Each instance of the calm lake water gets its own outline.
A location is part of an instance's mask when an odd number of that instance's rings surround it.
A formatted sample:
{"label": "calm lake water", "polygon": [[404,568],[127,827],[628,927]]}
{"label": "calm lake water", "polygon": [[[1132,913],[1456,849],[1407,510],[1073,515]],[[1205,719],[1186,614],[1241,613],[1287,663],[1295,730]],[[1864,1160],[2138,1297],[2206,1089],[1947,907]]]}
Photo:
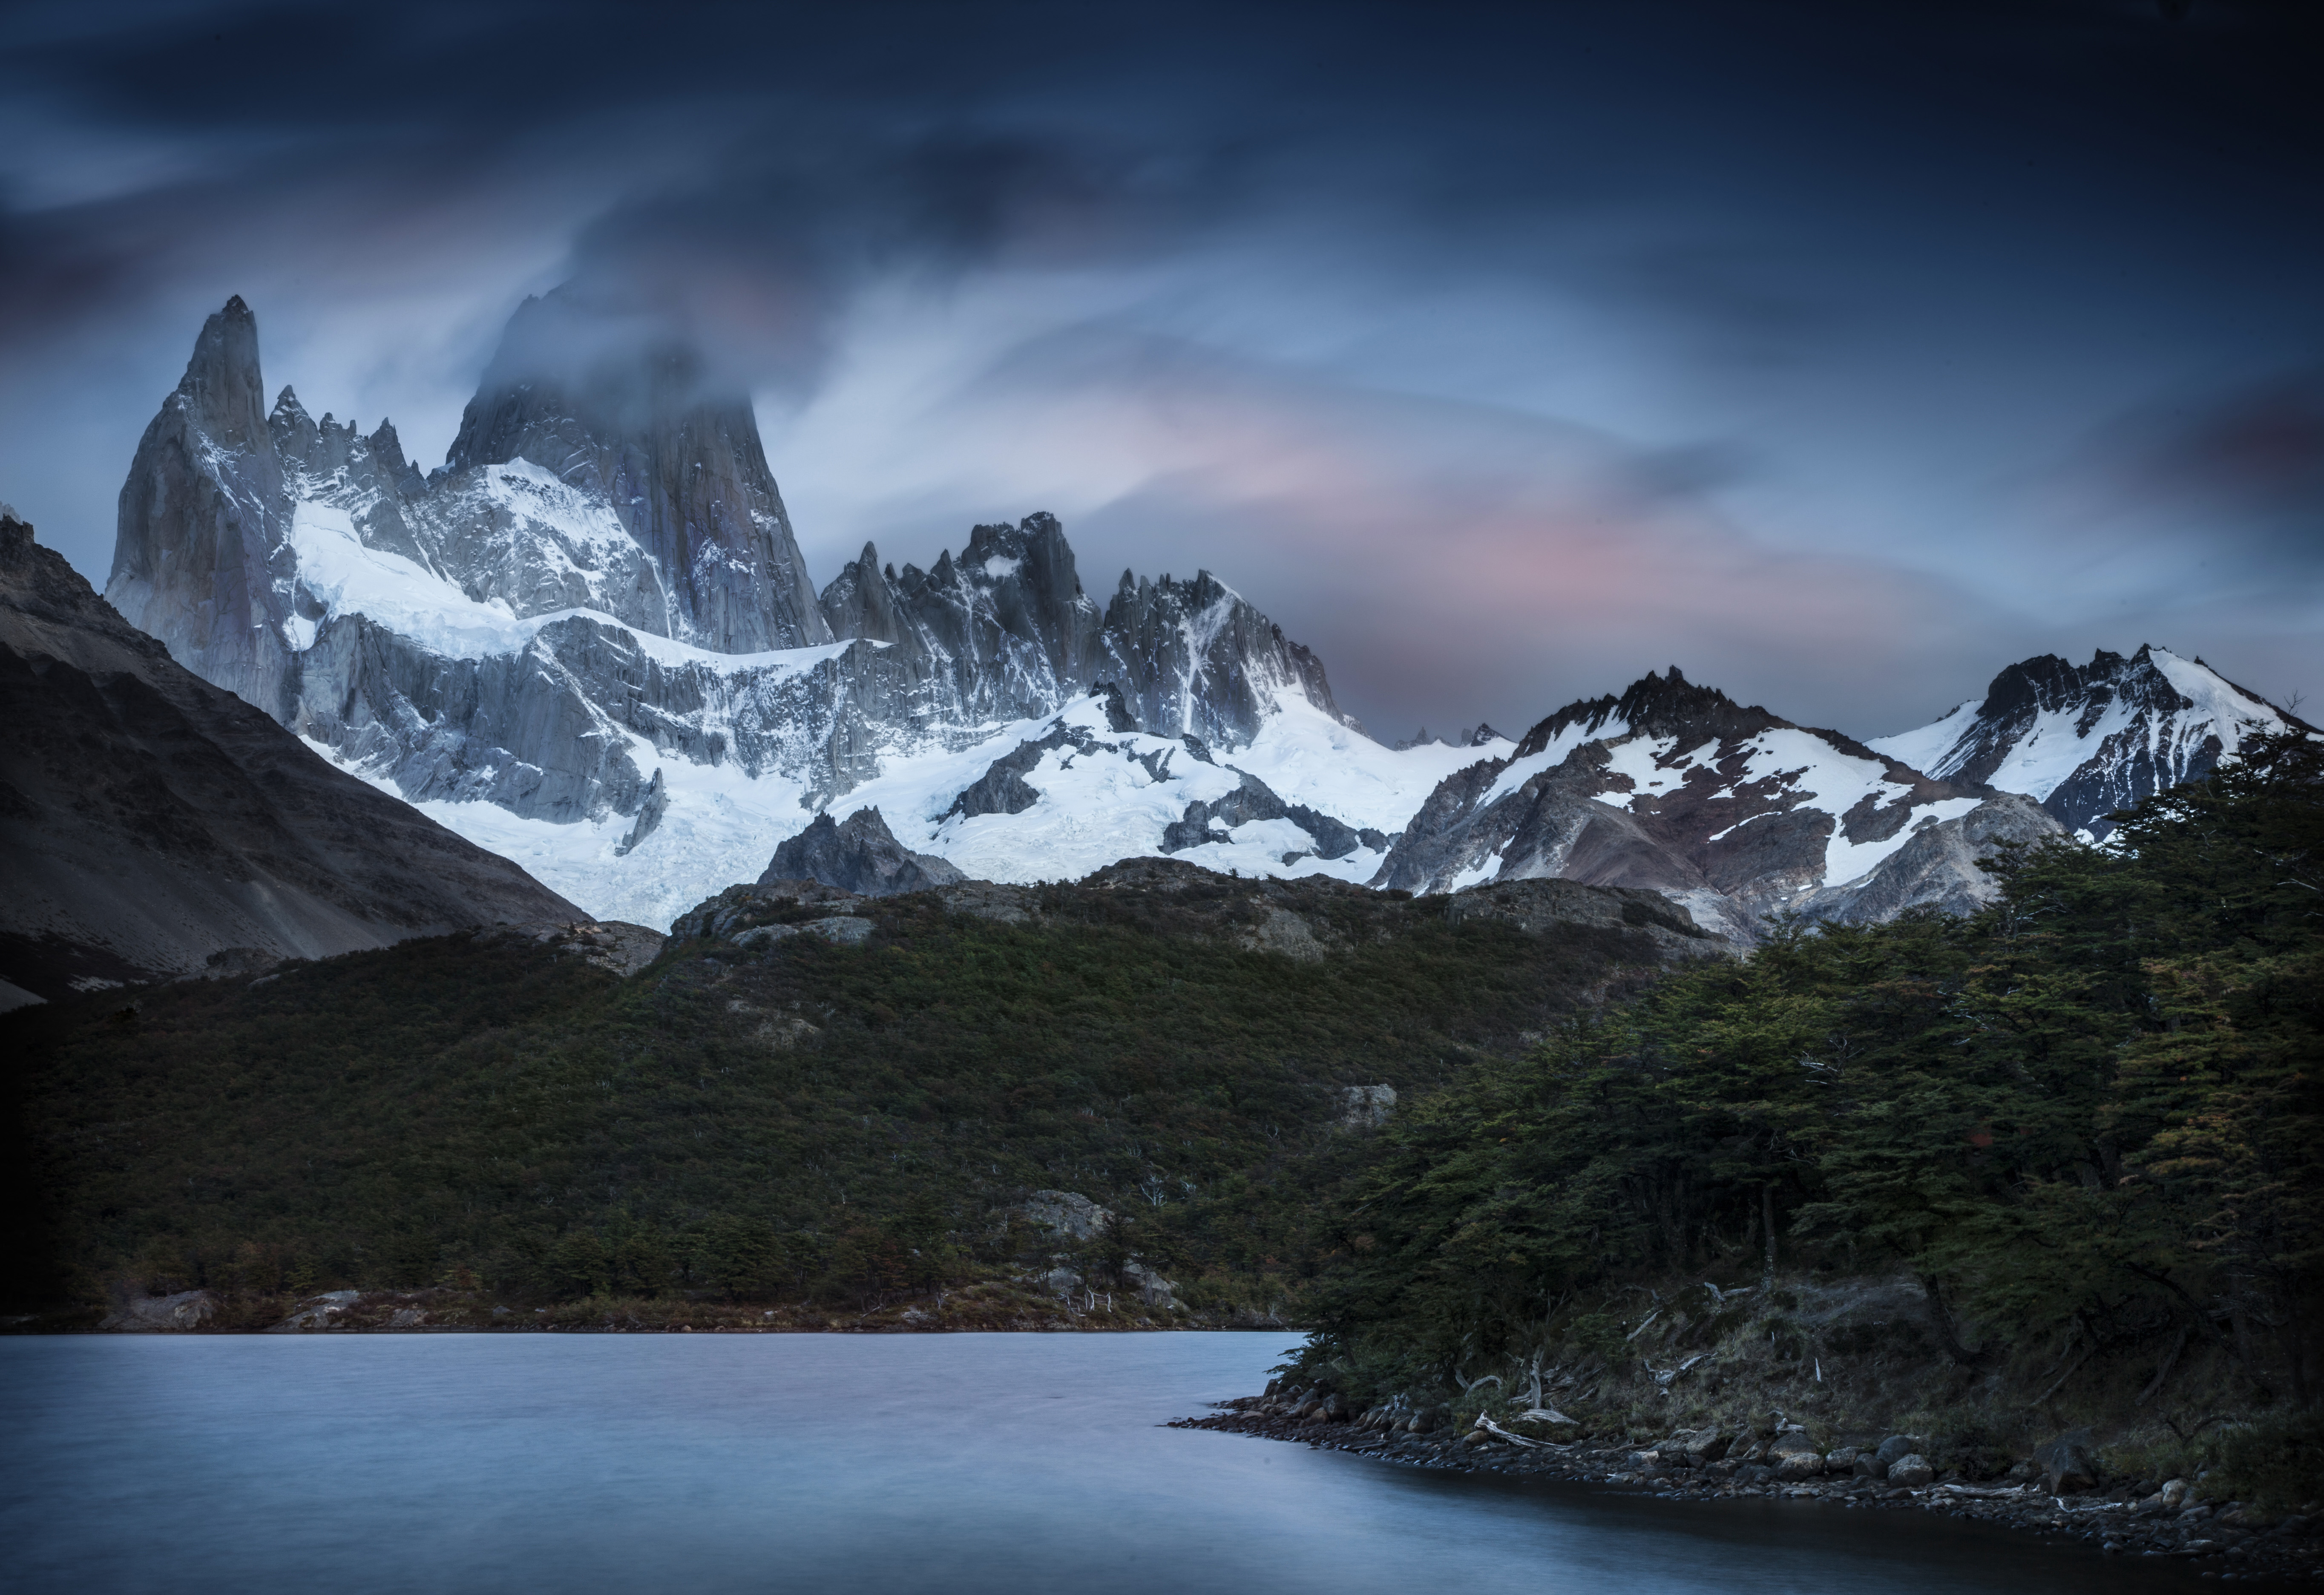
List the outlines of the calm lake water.
{"label": "calm lake water", "polygon": [[0,1588],[32,1590],[864,1591],[1427,1591],[1698,1595],[1766,1590],[2070,1595],[2192,1590],[2192,1575],[1927,1517],[1775,1502],[1678,1504],[1580,1486],[1438,1474],[1293,1445],[1157,1426],[1213,1398],[1255,1392],[1296,1336],[1202,1333],[1097,1336],[439,1336],[0,1339]]}

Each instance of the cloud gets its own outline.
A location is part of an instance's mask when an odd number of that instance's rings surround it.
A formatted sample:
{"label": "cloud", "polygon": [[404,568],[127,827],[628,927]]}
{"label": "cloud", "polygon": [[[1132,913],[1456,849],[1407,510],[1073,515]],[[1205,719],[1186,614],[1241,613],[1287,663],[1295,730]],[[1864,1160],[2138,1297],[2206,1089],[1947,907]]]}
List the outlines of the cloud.
{"label": "cloud", "polygon": [[[415,458],[438,458],[513,306],[565,281],[598,314],[576,352],[687,335],[707,347],[713,381],[752,388],[814,567],[826,574],[866,536],[931,552],[978,518],[1068,511],[1090,568],[1214,567],[1322,648],[1349,694],[1387,718],[1506,718],[1673,660],[1784,712],[1885,730],[1983,685],[1997,657],[2154,636],[2216,659],[2262,635],[2288,680],[2318,632],[2305,399],[2227,394],[2324,349],[2312,283],[2324,237],[2302,155],[2323,119],[2290,23],[2221,1],[2175,30],[2135,4],[1685,5],[1672,8],[939,5],[781,8],[419,4],[380,12],[154,0],[126,9],[33,3],[0,16],[0,484],[84,570],[106,569],[120,474],[207,311],[240,291],[261,316],[269,378],[342,415],[392,413]],[[2071,454],[2135,393],[2212,393],[2177,426]]]}
{"label": "cloud", "polygon": [[2285,608],[2324,613],[2324,368],[2308,366],[2227,385],[2193,388],[2121,411],[2095,427],[2060,459],[2030,478],[2023,489],[2027,515],[2044,530],[2024,557],[2073,577],[2089,599],[2186,609],[2232,601],[2250,604],[2254,620]]}
{"label": "cloud", "polygon": [[619,204],[584,227],[572,249],[573,297],[619,321],[639,321],[707,351],[732,384],[803,398],[819,383],[845,313],[860,291],[903,277],[936,290],[973,271],[1081,271],[1152,257],[1185,234],[1228,186],[1213,161],[1161,160],[1087,138],[950,123],[892,134],[844,124],[761,128],[731,143],[705,178]]}
{"label": "cloud", "polygon": [[[825,500],[825,479],[792,477],[792,499],[858,528],[885,527],[884,557],[927,564],[939,543],[957,544],[958,524],[926,523],[927,481],[968,482],[982,518],[1046,507],[1066,517],[1087,589],[1103,604],[1119,572],[1212,569],[1323,655],[1349,706],[1392,729],[1465,716],[1521,726],[1572,697],[1608,690],[1665,663],[1770,699],[1784,714],[1862,726],[1932,667],[1984,668],[1998,644],[1957,587],[1866,558],[1805,556],[1764,546],[1724,518],[1704,491],[1731,469],[1716,446],[1686,468],[1593,429],[1493,407],[1346,389],[1296,371],[1093,322],[1011,346],[896,425],[893,471],[857,457],[843,466],[853,480],[892,483],[893,496]],[[853,431],[855,422],[835,414],[813,419],[792,439],[794,457],[814,455],[818,429]],[[886,387],[866,376],[861,397],[835,392],[830,404],[884,406]]]}

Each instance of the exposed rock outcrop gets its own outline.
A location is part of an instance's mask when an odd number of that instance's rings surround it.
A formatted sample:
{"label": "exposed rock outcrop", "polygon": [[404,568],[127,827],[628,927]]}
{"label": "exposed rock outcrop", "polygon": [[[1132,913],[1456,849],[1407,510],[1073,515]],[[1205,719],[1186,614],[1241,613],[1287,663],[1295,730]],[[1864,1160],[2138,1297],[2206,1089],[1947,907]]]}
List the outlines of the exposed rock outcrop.
{"label": "exposed rock outcrop", "polygon": [[1540,934],[1556,927],[1581,925],[1644,933],[1668,960],[1731,955],[1733,943],[1700,927],[1686,908],[1658,891],[1630,888],[1600,888],[1556,878],[1529,878],[1480,885],[1454,893],[1446,901],[1444,913],[1453,924],[1499,922],[1529,934]]}
{"label": "exposed rock outcrop", "polygon": [[813,880],[869,897],[897,895],[945,885],[963,880],[962,871],[944,859],[907,850],[897,842],[876,808],[861,809],[838,824],[827,814],[818,816],[803,832],[779,844],[759,884],[798,880]]}
{"label": "exposed rock outcrop", "polygon": [[478,939],[485,942],[528,941],[624,977],[650,965],[669,939],[648,927],[626,923],[582,920],[549,920],[493,927],[481,933]]}
{"label": "exposed rock outcrop", "polygon": [[219,1300],[208,1289],[197,1289],[160,1296],[134,1297],[122,1302],[98,1323],[99,1330],[117,1332],[182,1332],[200,1329],[217,1317]]}
{"label": "exposed rock outcrop", "polygon": [[1923,821],[1907,843],[1861,880],[1814,892],[1797,906],[1805,917],[1855,923],[1883,922],[1911,908],[1927,907],[1955,914],[1969,914],[1998,899],[1999,884],[1978,865],[2008,845],[2031,845],[2062,836],[2062,825],[2029,797],[1998,793],[1966,815],[1952,819]]}

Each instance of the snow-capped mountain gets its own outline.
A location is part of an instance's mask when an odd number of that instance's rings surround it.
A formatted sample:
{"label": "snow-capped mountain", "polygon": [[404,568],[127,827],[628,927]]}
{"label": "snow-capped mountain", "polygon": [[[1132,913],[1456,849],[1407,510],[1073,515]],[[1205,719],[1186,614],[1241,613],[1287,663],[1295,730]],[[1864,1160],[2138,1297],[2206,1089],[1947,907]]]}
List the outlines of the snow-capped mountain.
{"label": "snow-capped mountain", "polygon": [[1961,910],[1990,897],[1992,887],[1972,862],[1997,843],[2057,834],[2057,825],[2032,802],[1928,776],[1835,732],[1808,729],[1686,681],[1674,666],[1666,676],[1650,673],[1621,695],[1572,704],[1536,724],[1510,753],[1459,770],[1438,788],[1413,817],[1372,884],[1416,891],[1454,890],[1489,881],[1554,877],[1595,885],[1654,888],[1687,906],[1700,925],[1748,939],[1766,915],[1786,910],[1834,918],[1883,917],[1923,902]]}
{"label": "snow-capped mountain", "polygon": [[1976,863],[2000,844],[2076,829],[2098,835],[2110,809],[2232,755],[2247,734],[2300,724],[2195,662],[2150,648],[2077,668],[2047,658],[2005,670],[1986,698],[1919,731],[1869,744],[1795,724],[1668,673],[1553,714],[1515,745],[1489,728],[1385,748],[1335,706],[1322,662],[1217,578],[1122,577],[1102,605],[1086,592],[1056,518],[979,527],[927,568],[887,563],[869,544],[818,593],[810,582],[746,401],[718,393],[682,347],[603,352],[586,308],[552,294],[517,313],[443,467],[422,475],[390,427],[312,419],[289,387],[265,408],[255,319],[238,298],[206,323],[182,381],[146,431],[124,486],[110,599],[186,666],[264,709],[329,757],[598,915],[655,925],[768,868],[779,844],[827,818],[786,858],[853,848],[896,879],[1072,880],[1125,858],[1162,854],[1244,874],[1332,876],[1424,892],[1545,877],[1665,891],[1707,927],[1748,939],[1772,912],[1877,919],[1918,903],[1967,909],[1992,895]]}
{"label": "snow-capped mountain", "polygon": [[2314,729],[2194,659],[2148,645],[2128,657],[2101,650],[2083,668],[2048,654],[2014,665],[1997,675],[1983,701],[1962,704],[1930,725],[1868,743],[1873,750],[1937,776],[2030,795],[2066,828],[2091,840],[2103,840],[2113,829],[2106,816],[2165,788],[2200,778],[2253,735]]}
{"label": "snow-capped mountain", "polygon": [[[471,839],[514,859],[595,913],[656,925],[763,865],[776,845],[827,806],[836,816],[877,803],[899,837],[996,880],[1060,878],[1140,853],[1217,850],[1223,867],[1368,875],[1428,788],[1483,749],[1382,749],[1334,705],[1322,662],[1216,578],[1123,577],[1102,609],[1084,592],[1061,526],[1049,515],[973,530],[961,552],[899,570],[870,548],[815,594],[746,404],[706,394],[685,352],[659,350],[567,371],[550,336],[572,312],[552,297],[519,311],[443,468],[421,476],[385,421],[369,434],[328,415],[316,422],[289,388],[264,411],[255,319],[238,298],[208,321],[183,380],[145,434],[125,484],[109,597],[191,668],[254,702],[344,764]],[[1102,683],[1117,712],[1102,747],[1077,716]],[[978,809],[966,788],[1004,785],[1009,802]]]}

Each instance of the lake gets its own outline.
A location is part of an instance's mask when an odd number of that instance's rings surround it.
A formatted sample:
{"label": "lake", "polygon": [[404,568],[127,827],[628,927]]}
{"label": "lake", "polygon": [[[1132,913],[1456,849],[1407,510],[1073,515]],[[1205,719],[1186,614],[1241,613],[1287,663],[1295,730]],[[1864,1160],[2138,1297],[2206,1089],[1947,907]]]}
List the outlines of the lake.
{"label": "lake", "polygon": [[1923,1516],[1764,1500],[1679,1504],[1595,1487],[1430,1472],[1307,1447],[1157,1426],[1217,1398],[1257,1392],[1295,1334],[1109,1335],[431,1335],[0,1338],[0,1586],[14,1591],[327,1590],[330,1591],[1295,1591],[1628,1592],[1885,1591],[2133,1595],[2196,1587],[2192,1573]]}

